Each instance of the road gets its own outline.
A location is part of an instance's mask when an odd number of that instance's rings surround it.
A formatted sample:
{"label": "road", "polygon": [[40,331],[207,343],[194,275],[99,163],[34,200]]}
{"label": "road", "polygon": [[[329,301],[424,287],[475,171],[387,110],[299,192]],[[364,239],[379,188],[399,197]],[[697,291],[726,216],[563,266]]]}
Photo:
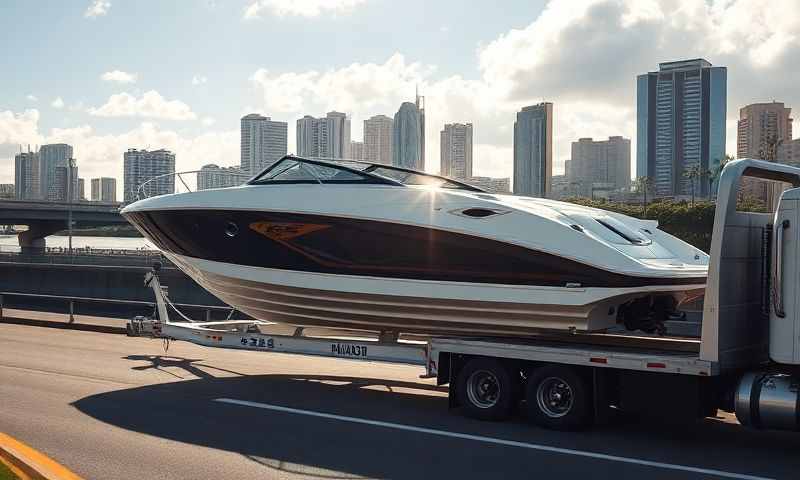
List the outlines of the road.
{"label": "road", "polygon": [[724,478],[797,478],[800,434],[743,430],[729,415],[686,426],[626,420],[583,433],[548,432],[518,420],[501,424],[468,420],[448,411],[446,391],[419,377],[420,368],[255,352],[212,349],[174,341],[165,355],[161,341],[110,334],[0,323],[0,430],[32,445],[87,479],[318,478],[529,478],[555,474],[564,479],[606,478],[623,479]]}

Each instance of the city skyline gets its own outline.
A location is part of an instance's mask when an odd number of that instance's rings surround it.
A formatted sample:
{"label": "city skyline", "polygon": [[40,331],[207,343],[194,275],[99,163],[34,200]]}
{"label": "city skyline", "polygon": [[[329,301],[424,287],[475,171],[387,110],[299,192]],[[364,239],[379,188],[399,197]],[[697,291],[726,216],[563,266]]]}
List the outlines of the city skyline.
{"label": "city skyline", "polygon": [[[734,20],[740,1],[709,4],[652,4],[651,9],[637,8],[638,2],[588,2],[570,6],[562,2],[513,2],[500,11],[462,4],[458,23],[446,15],[454,5],[448,2],[426,7],[429,14],[418,21],[413,38],[404,34],[418,2],[401,5],[368,1],[343,10],[325,10],[314,17],[263,10],[259,18],[243,18],[246,1],[238,2],[199,5],[193,8],[155,4],[151,10],[116,2],[103,17],[84,18],[85,3],[61,2],[43,11],[22,2],[4,4],[0,25],[8,35],[34,37],[47,46],[50,71],[70,72],[57,81],[11,59],[41,57],[34,43],[19,42],[14,53],[0,60],[5,70],[16,74],[0,79],[0,182],[12,182],[13,158],[20,144],[67,143],[74,146],[83,177],[91,178],[119,168],[119,152],[130,146],[170,149],[178,154],[177,170],[195,170],[208,163],[235,165],[239,154],[238,118],[255,111],[289,123],[289,151],[295,151],[293,120],[307,113],[318,115],[334,109],[350,114],[353,124],[352,138],[362,139],[362,121],[376,114],[392,115],[418,84],[428,99],[427,159],[439,158],[439,128],[451,121],[470,121],[476,126],[474,143],[477,175],[510,176],[512,119],[518,108],[545,100],[554,102],[554,173],[562,172],[573,140],[582,137],[605,138],[618,134],[630,139],[635,152],[635,75],[654,69],[658,62],[699,57],[729,68],[726,153],[735,153],[737,107],[776,98],[790,106],[800,105],[800,68],[790,58],[799,41],[790,27],[798,12],[788,4]],[[159,18],[159,34],[132,44],[117,33]],[[307,32],[288,56],[278,47],[280,40],[299,28]],[[215,34],[206,38],[188,34],[183,24],[215,24]],[[153,52],[175,52],[166,68],[153,60]],[[364,43],[363,36],[380,24],[387,34]],[[36,17],[39,21],[27,26],[20,19]],[[613,39],[601,25],[614,25]],[[437,162],[427,161],[429,169],[437,171]],[[387,38],[404,38],[402,43],[387,42]]]}

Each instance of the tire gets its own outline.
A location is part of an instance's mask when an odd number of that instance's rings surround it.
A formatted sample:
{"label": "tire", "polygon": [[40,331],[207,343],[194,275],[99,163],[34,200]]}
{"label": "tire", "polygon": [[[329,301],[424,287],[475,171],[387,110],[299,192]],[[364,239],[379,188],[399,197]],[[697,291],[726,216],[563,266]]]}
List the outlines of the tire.
{"label": "tire", "polygon": [[467,417],[481,420],[496,421],[507,419],[515,404],[519,384],[518,375],[512,376],[512,372],[499,361],[492,358],[474,358],[466,363],[459,373],[456,382],[456,393],[458,401],[462,408],[462,413]]}
{"label": "tire", "polygon": [[590,426],[593,420],[593,407],[591,391],[587,381],[574,368],[558,365],[549,365],[534,370],[529,376],[525,391],[526,404],[525,408],[528,418],[536,424],[547,429],[569,431],[581,430]]}

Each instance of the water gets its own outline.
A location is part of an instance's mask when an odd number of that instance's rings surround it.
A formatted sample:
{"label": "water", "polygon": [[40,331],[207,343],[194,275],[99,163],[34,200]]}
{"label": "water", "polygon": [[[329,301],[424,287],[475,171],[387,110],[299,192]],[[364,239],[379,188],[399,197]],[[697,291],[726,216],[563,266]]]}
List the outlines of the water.
{"label": "water", "polygon": [[[143,248],[153,250],[157,249],[154,245],[145,239],[140,237],[106,237],[84,236],[72,236],[72,248],[81,248],[90,247],[94,249],[116,249],[135,250]],[[19,247],[18,240],[16,235],[0,235],[0,251],[18,251]],[[67,248],[69,244],[68,236],[53,235],[46,238],[46,246]]]}

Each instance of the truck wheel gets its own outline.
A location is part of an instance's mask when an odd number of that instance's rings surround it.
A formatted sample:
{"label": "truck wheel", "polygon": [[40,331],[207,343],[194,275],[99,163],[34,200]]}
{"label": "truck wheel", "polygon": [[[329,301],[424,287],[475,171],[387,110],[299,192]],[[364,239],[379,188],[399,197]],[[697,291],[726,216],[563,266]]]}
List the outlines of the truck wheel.
{"label": "truck wheel", "polygon": [[558,365],[550,365],[534,370],[528,379],[526,390],[526,411],[530,419],[538,425],[548,429],[573,431],[583,429],[590,425],[592,418],[592,404],[590,390],[585,379],[572,368]]}
{"label": "truck wheel", "polygon": [[499,421],[508,417],[514,405],[518,381],[500,361],[490,358],[476,358],[469,361],[461,370],[456,381],[456,393],[465,416],[481,420]]}

